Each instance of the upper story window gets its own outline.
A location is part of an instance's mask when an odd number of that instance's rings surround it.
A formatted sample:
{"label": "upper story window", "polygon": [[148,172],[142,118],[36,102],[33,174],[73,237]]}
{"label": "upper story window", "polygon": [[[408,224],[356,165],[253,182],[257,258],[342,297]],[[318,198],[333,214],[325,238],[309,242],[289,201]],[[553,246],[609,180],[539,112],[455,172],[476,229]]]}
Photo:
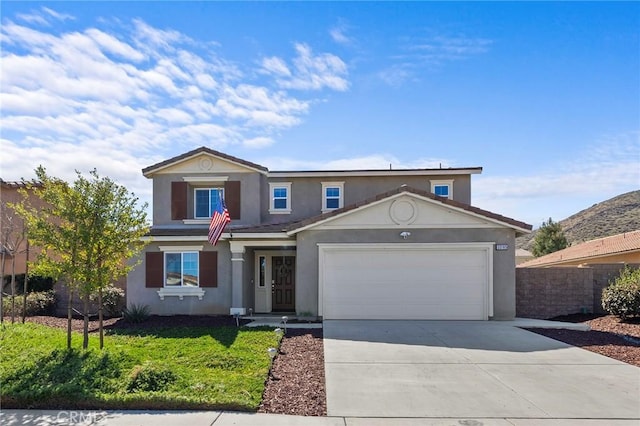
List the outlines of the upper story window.
{"label": "upper story window", "polygon": [[270,198],[270,203],[269,212],[272,214],[287,214],[291,213],[291,182],[273,182],[269,184]]}
{"label": "upper story window", "polygon": [[344,182],[322,182],[322,212],[334,210],[343,207],[343,202]]}
{"label": "upper story window", "polygon": [[194,201],[195,205],[194,212],[195,212],[194,217],[197,219],[203,219],[210,218],[212,214],[216,209],[224,196],[224,188],[196,188],[194,194]]}
{"label": "upper story window", "polygon": [[165,279],[164,281],[165,287],[198,287],[199,283],[199,256],[198,252],[165,252]]}
{"label": "upper story window", "polygon": [[453,197],[453,180],[441,180],[435,181],[431,180],[431,191],[434,195],[450,199],[454,198]]}

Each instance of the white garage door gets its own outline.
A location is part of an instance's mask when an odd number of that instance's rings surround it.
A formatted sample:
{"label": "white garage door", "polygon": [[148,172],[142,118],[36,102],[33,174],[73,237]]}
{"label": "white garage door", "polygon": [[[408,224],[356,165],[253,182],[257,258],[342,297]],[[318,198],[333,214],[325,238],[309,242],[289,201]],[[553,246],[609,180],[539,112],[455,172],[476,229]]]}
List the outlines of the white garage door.
{"label": "white garage door", "polygon": [[426,319],[459,320],[485,320],[492,314],[491,279],[492,252],[490,243],[474,244],[319,244],[320,279],[319,288],[322,315],[326,319]]}

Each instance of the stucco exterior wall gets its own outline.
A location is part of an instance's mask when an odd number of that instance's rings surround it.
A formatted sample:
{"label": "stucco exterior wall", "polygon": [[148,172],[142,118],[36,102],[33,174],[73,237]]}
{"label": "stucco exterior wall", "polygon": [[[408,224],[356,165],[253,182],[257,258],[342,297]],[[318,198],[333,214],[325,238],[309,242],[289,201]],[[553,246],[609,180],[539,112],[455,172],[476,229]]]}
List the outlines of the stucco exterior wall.
{"label": "stucco exterior wall", "polygon": [[[431,191],[431,180],[454,180],[453,191],[453,200],[470,204],[471,192],[471,179],[469,175],[443,176],[391,176],[369,177],[344,177],[282,178],[278,177],[265,180],[261,194],[261,200],[262,222],[267,223],[274,223],[304,219],[321,214],[323,198],[322,189],[322,182],[344,182],[343,206],[356,203],[397,188],[404,184],[414,188]],[[269,214],[270,195],[269,190],[269,182],[291,182],[291,214]]]}
{"label": "stucco exterior wall", "polygon": [[[257,206],[259,202],[261,194],[260,188],[262,187],[261,180],[263,176],[257,173],[232,173],[224,174],[231,181],[240,181],[241,193],[241,218],[234,220],[234,225],[254,225],[260,223],[260,210]],[[179,174],[159,174],[154,176],[153,181],[153,226],[189,227],[184,225],[182,220],[171,220],[171,182],[178,181],[183,181],[183,175]],[[189,219],[194,217],[194,188],[199,187],[210,187],[211,185],[204,184],[190,185],[188,192],[187,211]]]}
{"label": "stucco exterior wall", "polygon": [[[175,296],[167,296],[162,301],[157,292],[160,288],[145,288],[145,259],[144,252],[138,260],[142,260],[127,277],[127,305],[136,304],[148,305],[152,314],[161,315],[212,315],[217,314],[228,315],[231,304],[231,255],[228,243],[221,241],[214,247],[203,241],[203,251],[218,251],[218,286],[214,288],[202,288],[205,292],[202,300],[192,296],[187,296],[180,300]],[[147,245],[147,251],[159,251],[159,245],[166,246],[194,245],[193,242],[187,243],[160,242]]]}
{"label": "stucco exterior wall", "polygon": [[508,250],[502,251],[493,251],[493,277],[494,319],[511,319],[515,317],[516,310],[515,297],[515,232],[507,229],[412,229],[410,239],[405,241],[398,236],[402,228],[380,230],[344,230],[318,231],[310,230],[299,233],[297,243],[297,256],[298,266],[296,274],[296,308],[297,312],[308,311],[318,315],[318,243],[395,243],[399,244],[408,243],[451,243],[474,242],[492,242],[502,244],[508,244]]}

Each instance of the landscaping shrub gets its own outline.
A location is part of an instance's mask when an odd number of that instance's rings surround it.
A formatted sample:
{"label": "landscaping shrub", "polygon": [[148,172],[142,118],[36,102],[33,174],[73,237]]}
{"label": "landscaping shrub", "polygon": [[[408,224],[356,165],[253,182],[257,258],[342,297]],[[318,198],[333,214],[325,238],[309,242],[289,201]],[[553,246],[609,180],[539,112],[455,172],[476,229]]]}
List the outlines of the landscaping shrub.
{"label": "landscaping shrub", "polygon": [[[53,289],[54,281],[51,277],[34,276],[30,276],[28,282],[28,293],[39,292],[45,292]],[[16,274],[15,278],[16,282],[16,291],[19,295],[24,293],[24,286],[25,274]],[[3,288],[5,293],[11,293],[11,275],[5,275],[3,283],[4,283]]]}
{"label": "landscaping shrub", "polygon": [[165,390],[167,386],[174,382],[176,378],[175,374],[171,371],[165,368],[161,368],[146,362],[144,365],[134,367],[129,379],[127,386],[127,391],[129,392],[146,391],[153,392]]}
{"label": "landscaping shrub", "polygon": [[[57,300],[54,292],[50,290],[51,291],[37,292],[27,294],[26,316],[43,315],[53,315],[55,312]],[[11,301],[10,297],[3,297],[3,312],[5,316],[11,316]],[[16,316],[22,316],[23,302],[21,294],[15,300]]]}
{"label": "landscaping shrub", "polygon": [[[125,292],[121,289],[112,285],[111,285],[102,290],[103,292],[102,298],[104,310],[107,316],[116,317],[122,315],[124,308]],[[98,298],[97,294],[92,294],[91,300],[97,304]]]}
{"label": "landscaping shrub", "polygon": [[626,266],[617,278],[607,287],[603,289],[602,298],[602,306],[604,310],[624,320],[629,317],[634,316],[640,316],[640,269],[632,269]]}
{"label": "landscaping shrub", "polygon": [[129,322],[134,323],[139,323],[143,322],[148,319],[150,315],[149,308],[147,305],[137,304],[132,304],[123,311],[124,319]]}

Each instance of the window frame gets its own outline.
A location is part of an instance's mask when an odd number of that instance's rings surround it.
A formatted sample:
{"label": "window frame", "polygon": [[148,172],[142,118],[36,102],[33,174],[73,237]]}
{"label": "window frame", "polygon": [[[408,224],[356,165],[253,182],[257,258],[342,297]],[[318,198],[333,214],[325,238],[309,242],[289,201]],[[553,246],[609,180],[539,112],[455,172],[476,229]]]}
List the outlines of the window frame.
{"label": "window frame", "polygon": [[[429,183],[431,183],[431,193],[439,197],[453,200],[453,186],[454,180],[433,180]],[[438,187],[447,187],[448,189],[448,194],[447,196],[437,195],[436,192],[436,188]]]}
{"label": "window frame", "polygon": [[[270,202],[269,207],[269,214],[291,214],[291,192],[292,182],[269,182],[269,198]],[[277,199],[280,200],[285,199],[285,208],[275,208],[275,201],[276,199],[275,195],[275,189],[286,189],[286,198],[278,197]]]}
{"label": "window frame", "polygon": [[[344,207],[344,182],[332,181],[330,182],[321,182],[322,191],[321,198],[321,212],[323,213],[339,209]],[[332,208],[327,208],[327,201],[330,199],[336,199],[336,197],[328,197],[326,191],[331,188],[336,188],[339,190],[338,201],[338,207]]]}
{"label": "window frame", "polygon": [[[195,187],[193,190],[193,219],[199,220],[204,219],[210,219],[212,214],[214,210],[211,205],[211,194],[213,190],[217,191],[221,194],[221,198],[224,200],[225,195],[224,186],[213,186],[211,187]],[[208,191],[209,197],[208,205],[209,215],[205,217],[197,215],[197,200],[198,202],[197,193],[199,191]]]}
{"label": "window frame", "polygon": [[[192,250],[167,250],[163,252],[163,288],[174,289],[191,289],[200,288],[200,252]],[[180,285],[167,285],[167,267],[168,263],[167,258],[168,255],[175,255],[180,253]],[[184,272],[185,268],[184,263],[185,262],[184,257],[185,254],[195,255],[197,274],[197,286],[184,285]]]}

